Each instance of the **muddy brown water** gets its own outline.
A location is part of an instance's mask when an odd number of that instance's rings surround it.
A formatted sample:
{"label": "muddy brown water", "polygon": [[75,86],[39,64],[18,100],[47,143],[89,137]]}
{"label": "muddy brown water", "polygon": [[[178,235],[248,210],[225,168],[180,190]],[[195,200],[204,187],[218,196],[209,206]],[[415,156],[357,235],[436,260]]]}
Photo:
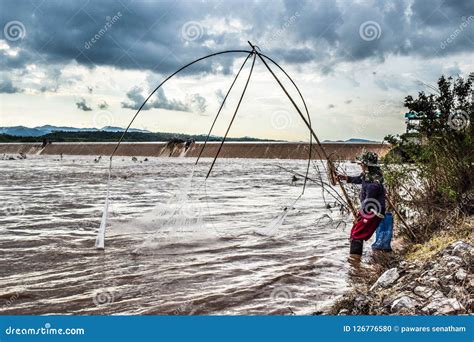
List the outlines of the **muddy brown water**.
{"label": "muddy brown water", "polygon": [[[68,156],[61,160],[55,156],[30,156],[25,160],[0,160],[2,209],[0,222],[0,314],[68,314],[239,315],[308,314],[324,309],[347,290],[347,232],[350,226],[341,223],[341,219],[350,220],[335,210],[326,210],[320,187],[310,183],[303,197],[294,204],[301,190],[302,180],[292,185],[291,174],[279,169],[279,165],[304,173],[306,162],[287,160],[221,159],[206,183],[203,179],[211,160],[206,159],[193,171],[193,160],[186,158],[141,158],[135,163],[128,157],[115,159],[111,185],[111,201],[105,251],[93,249],[105,197],[108,162],[105,157],[97,163],[89,156]],[[277,222],[285,207],[288,212],[280,227]]]}

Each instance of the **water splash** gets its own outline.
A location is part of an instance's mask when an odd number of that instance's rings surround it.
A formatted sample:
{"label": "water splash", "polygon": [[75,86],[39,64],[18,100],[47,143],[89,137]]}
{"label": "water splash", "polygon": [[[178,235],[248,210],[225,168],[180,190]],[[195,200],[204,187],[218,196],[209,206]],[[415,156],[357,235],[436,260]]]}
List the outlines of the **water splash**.
{"label": "water splash", "polygon": [[131,222],[124,223],[121,227],[128,227],[132,226],[140,231],[148,234],[144,241],[134,252],[136,253],[145,248],[153,248],[167,243],[168,244],[175,242],[184,243],[190,243],[198,239],[207,239],[213,235],[207,232],[205,218],[207,207],[203,199],[199,194],[203,184],[195,186],[194,175],[194,169],[193,169],[178,189],[167,201],[156,206],[152,210]]}
{"label": "water splash", "polygon": [[95,244],[95,248],[103,250],[105,247],[105,232],[107,225],[108,219],[109,203],[110,187],[112,167],[112,161],[110,161],[110,166],[109,164],[108,172],[107,189],[106,198],[103,210],[102,219],[101,217],[101,222],[97,235]]}
{"label": "water splash", "polygon": [[97,236],[95,244],[96,249],[104,249],[105,247],[105,232],[107,224],[108,219],[109,203],[109,198],[108,194],[107,194],[103,211],[101,222]]}

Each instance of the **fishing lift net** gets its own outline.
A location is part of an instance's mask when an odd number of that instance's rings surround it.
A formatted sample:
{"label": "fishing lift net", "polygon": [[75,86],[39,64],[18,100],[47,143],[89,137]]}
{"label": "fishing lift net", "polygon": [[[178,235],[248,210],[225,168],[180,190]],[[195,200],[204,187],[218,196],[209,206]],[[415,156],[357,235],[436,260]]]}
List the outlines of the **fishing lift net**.
{"label": "fishing lift net", "polygon": [[[336,175],[336,166],[321,144],[313,129],[309,112],[304,98],[299,88],[290,76],[278,63],[268,56],[262,53],[258,47],[249,42],[250,50],[230,50],[218,52],[197,59],[183,66],[163,80],[148,96],[136,112],[114,148],[109,160],[107,190],[100,227],[96,239],[95,248],[100,249],[105,249],[105,235],[110,212],[111,183],[114,157],[131,127],[152,96],[167,82],[182,71],[199,62],[221,55],[244,54],[246,58],[238,70],[220,105],[219,109],[211,125],[205,140],[200,148],[199,154],[179,190],[166,204],[161,204],[158,210],[153,212],[151,223],[155,229],[150,232],[145,244],[173,233],[173,227],[188,227],[194,225],[201,225],[212,224],[212,220],[203,220],[200,213],[209,211],[209,202],[201,199],[207,195],[208,180],[213,170],[216,162],[228,137],[229,132],[236,119],[238,112],[246,93],[257,59],[261,62],[289,100],[309,132],[308,158],[304,172],[299,173],[282,166],[282,169],[304,180],[301,192],[284,206],[280,213],[266,224],[255,231],[256,234],[270,236],[275,233],[303,195],[308,182],[313,183],[320,187],[324,195],[330,198],[341,210],[356,216],[356,211],[348,194],[342,183],[338,182]],[[224,135],[209,166],[203,169],[203,165],[200,161],[205,148],[231,92],[245,67],[250,62],[250,68],[245,83]],[[302,109],[297,104],[275,72],[274,68],[286,78],[296,91],[303,105]],[[195,172],[202,174],[202,180],[195,181]],[[318,176],[313,178],[309,177],[309,173],[312,168]],[[330,217],[326,215],[320,218],[321,222]],[[339,183],[340,192],[333,187]]]}

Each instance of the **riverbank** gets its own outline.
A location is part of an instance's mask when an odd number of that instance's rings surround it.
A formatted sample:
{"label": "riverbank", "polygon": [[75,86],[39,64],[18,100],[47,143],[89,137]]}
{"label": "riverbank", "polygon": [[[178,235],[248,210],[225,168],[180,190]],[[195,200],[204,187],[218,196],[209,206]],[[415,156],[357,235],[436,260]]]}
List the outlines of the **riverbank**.
{"label": "riverbank", "polygon": [[[225,158],[249,158],[272,159],[307,159],[309,154],[309,144],[305,143],[274,142],[225,142],[218,157]],[[110,156],[115,149],[116,143],[54,143],[43,146],[37,143],[0,143],[0,154],[13,155],[22,153],[26,154],[47,155],[79,155]],[[203,143],[197,142],[187,147],[185,143],[159,142],[131,143],[123,142],[116,151],[116,156],[167,157],[191,157],[196,158],[202,150]],[[337,160],[352,160],[364,150],[371,151],[383,156],[389,151],[391,145],[378,143],[322,143],[328,155]],[[221,144],[216,142],[208,142],[202,153],[202,157],[214,158]],[[318,146],[313,145],[312,159],[321,159],[322,152]]]}
{"label": "riverbank", "polygon": [[403,243],[391,253],[374,254],[371,261],[361,273],[361,268],[354,268],[351,278],[353,288],[332,306],[330,314],[337,315],[449,315],[470,314],[474,313],[474,300],[472,296],[474,289],[474,276],[472,272],[472,266],[474,262],[474,241],[472,230],[474,223],[474,218],[470,217],[456,227],[433,235],[433,237],[423,244],[415,244]]}

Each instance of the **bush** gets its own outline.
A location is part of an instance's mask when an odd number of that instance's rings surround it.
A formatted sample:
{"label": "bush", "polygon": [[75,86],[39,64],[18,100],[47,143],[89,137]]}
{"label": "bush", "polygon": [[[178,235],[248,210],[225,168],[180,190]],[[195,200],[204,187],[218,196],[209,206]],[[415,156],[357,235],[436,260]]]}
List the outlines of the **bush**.
{"label": "bush", "polygon": [[386,186],[397,205],[403,209],[404,213],[414,221],[418,240],[424,240],[430,237],[433,231],[446,228],[461,217],[473,214],[472,195],[474,157],[473,132],[474,108],[473,97],[474,91],[473,86],[474,76],[472,72],[467,81],[460,77],[456,79],[441,77],[438,82],[438,93],[427,95],[423,92],[419,93],[417,99],[410,96],[405,97],[405,106],[416,119],[407,123],[410,132],[399,136],[386,136],[386,141],[392,144],[394,148],[384,157]]}

